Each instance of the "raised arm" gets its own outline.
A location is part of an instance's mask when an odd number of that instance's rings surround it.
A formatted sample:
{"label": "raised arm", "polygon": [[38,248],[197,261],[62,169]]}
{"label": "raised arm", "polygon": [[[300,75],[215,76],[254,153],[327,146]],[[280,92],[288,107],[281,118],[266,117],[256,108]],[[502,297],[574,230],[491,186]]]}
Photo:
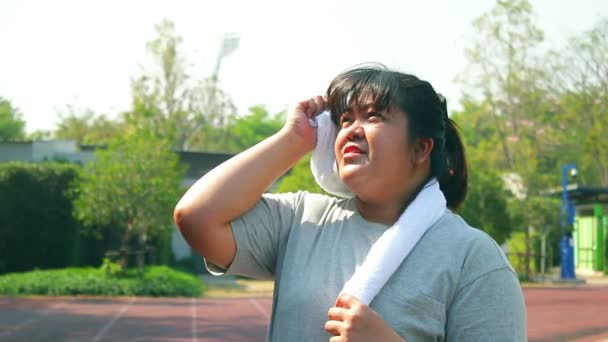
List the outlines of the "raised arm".
{"label": "raised arm", "polygon": [[279,132],[223,163],[198,180],[185,194],[178,203],[174,212],[174,220],[188,244],[198,253],[214,264],[224,267],[230,266],[236,251],[236,246],[230,227],[230,222],[243,214],[255,204],[267,188],[303,156],[314,148],[316,133],[307,120],[325,109],[325,104],[321,96],[298,103],[289,113],[285,125]]}

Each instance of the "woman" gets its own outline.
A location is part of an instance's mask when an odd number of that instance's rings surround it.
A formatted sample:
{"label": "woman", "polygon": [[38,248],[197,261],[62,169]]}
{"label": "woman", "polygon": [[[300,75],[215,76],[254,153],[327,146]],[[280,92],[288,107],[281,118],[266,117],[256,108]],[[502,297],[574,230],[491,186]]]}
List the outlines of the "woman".
{"label": "woman", "polygon": [[[338,296],[344,284],[363,261],[373,243],[393,224],[429,180],[437,178],[449,208],[455,211],[464,200],[467,180],[465,153],[454,123],[447,117],[446,106],[429,83],[412,76],[378,67],[359,67],[340,74],[330,84],[325,98],[318,97],[301,102],[291,109],[284,127],[276,134],[222,164],[194,184],[179,202],[175,211],[175,221],[188,243],[205,258],[210,272],[276,279],[269,341],[526,341],[525,308],[518,279],[498,246],[488,235],[467,225],[461,218],[449,210],[425,234],[368,307],[350,295]],[[308,120],[327,108],[331,111],[332,121],[340,128],[334,145],[339,176],[356,196],[349,200],[302,192],[291,194],[264,194],[271,184],[315,146],[315,129]]]}

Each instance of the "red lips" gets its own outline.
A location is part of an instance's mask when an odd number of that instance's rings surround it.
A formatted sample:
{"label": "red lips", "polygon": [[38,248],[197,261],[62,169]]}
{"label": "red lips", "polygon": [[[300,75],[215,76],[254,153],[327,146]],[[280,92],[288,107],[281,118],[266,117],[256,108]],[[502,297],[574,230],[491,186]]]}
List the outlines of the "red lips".
{"label": "red lips", "polygon": [[350,145],[345,148],[343,153],[345,154],[350,153],[355,153],[360,154],[364,152],[361,149],[354,145]]}

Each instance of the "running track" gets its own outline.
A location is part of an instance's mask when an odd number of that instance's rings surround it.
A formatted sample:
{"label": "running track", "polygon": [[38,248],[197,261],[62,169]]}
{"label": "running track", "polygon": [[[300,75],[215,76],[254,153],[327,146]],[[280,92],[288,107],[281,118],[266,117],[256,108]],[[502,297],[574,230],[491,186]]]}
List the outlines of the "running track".
{"label": "running track", "polygon": [[0,298],[0,341],[145,341],[181,341],[185,342],[246,341],[264,341],[271,307],[271,298],[224,299],[140,298],[116,298],[110,299],[69,297],[55,298]]}
{"label": "running track", "polygon": [[[205,341],[264,341],[271,307],[271,299],[262,297],[230,299],[138,298],[114,298],[110,299],[74,297],[36,297],[20,298],[0,297],[0,341],[182,341],[186,342]],[[586,287],[571,288],[528,288],[524,290],[528,313],[528,332],[530,341],[577,341],[581,342],[608,341],[608,287]]]}

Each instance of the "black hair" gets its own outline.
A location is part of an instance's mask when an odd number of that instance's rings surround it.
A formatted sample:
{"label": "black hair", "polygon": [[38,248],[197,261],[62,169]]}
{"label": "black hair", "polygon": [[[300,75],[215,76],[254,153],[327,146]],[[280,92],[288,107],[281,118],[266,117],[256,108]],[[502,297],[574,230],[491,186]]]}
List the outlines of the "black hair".
{"label": "black hair", "polygon": [[340,115],[354,108],[371,105],[374,110],[380,111],[397,109],[406,114],[408,118],[408,134],[411,140],[428,137],[434,139],[434,145],[431,154],[431,168],[430,177],[436,177],[450,209],[455,210],[459,208],[465,200],[467,188],[468,172],[465,150],[456,123],[448,117],[446,100],[434,90],[431,84],[412,75],[390,70],[382,65],[375,64],[355,67],[340,74],[331,82],[327,91],[327,102],[334,124],[339,125]]}

